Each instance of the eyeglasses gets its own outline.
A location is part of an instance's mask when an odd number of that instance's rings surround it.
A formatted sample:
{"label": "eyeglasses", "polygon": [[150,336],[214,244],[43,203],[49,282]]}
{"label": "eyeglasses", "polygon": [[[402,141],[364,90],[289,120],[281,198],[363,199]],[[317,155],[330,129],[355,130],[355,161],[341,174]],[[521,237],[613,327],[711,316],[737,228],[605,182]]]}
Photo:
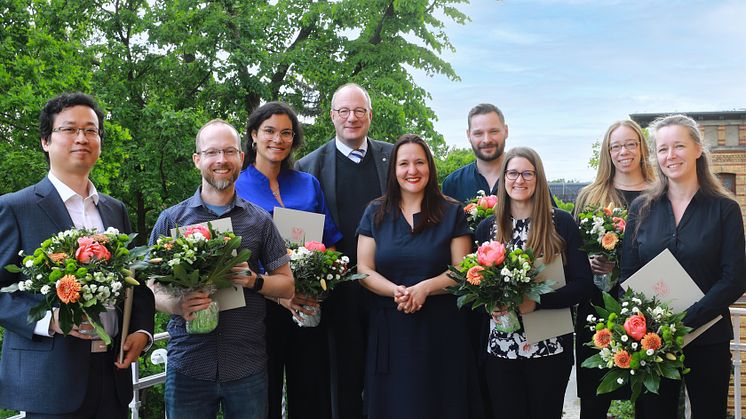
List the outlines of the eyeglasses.
{"label": "eyeglasses", "polygon": [[348,118],[352,111],[357,118],[364,118],[368,114],[368,110],[364,108],[356,108],[352,110],[348,108],[341,108],[339,109],[333,109],[333,111],[337,113],[341,118]]}
{"label": "eyeglasses", "polygon": [[59,127],[51,130],[53,132],[57,132],[64,136],[73,138],[78,136],[78,133],[82,131],[85,137],[89,139],[95,139],[99,137],[100,133],[98,128],[90,127],[83,128],[67,127]]}
{"label": "eyeglasses", "polygon": [[268,127],[261,130],[264,136],[270,138],[275,138],[279,133],[279,138],[283,141],[290,142],[294,137],[295,133],[291,130],[283,130],[278,132],[273,128]]}
{"label": "eyeglasses", "polygon": [[524,181],[530,181],[534,179],[536,175],[536,172],[532,170],[528,170],[520,172],[516,170],[509,170],[505,172],[505,177],[509,180],[513,181],[517,180],[519,176],[523,178]]}
{"label": "eyeglasses", "polygon": [[611,152],[617,153],[621,151],[622,147],[628,151],[632,151],[637,150],[639,143],[640,142],[627,142],[629,143],[619,144],[614,144],[609,147]]}
{"label": "eyeglasses", "polygon": [[237,156],[241,152],[237,148],[231,147],[232,148],[220,149],[210,149],[197,152],[206,158],[215,158],[222,154],[227,158],[232,158]]}

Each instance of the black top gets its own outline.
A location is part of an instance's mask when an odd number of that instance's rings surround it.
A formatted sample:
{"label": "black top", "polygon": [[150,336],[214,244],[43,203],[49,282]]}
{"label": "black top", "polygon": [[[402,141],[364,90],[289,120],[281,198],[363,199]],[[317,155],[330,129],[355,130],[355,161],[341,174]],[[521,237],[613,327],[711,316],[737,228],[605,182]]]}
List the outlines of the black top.
{"label": "black top", "polygon": [[454,171],[445,178],[442,185],[442,193],[453,198],[460,202],[464,202],[476,196],[479,190],[484,191],[486,195],[496,195],[498,182],[490,189],[487,181],[482,174],[478,171],[477,166],[475,161]]}
{"label": "black top", "polygon": [[642,218],[638,215],[642,200],[637,200],[630,206],[623,247],[621,277],[625,280],[667,247],[677,260],[705,294],[703,298],[688,308],[684,323],[696,329],[720,314],[724,317],[694,341],[692,345],[702,345],[727,341],[733,338],[728,306],[740,297],[746,290],[746,260],[743,221],[739,204],[730,198],[706,195],[699,190],[690,201],[677,227],[674,217],[671,203],[665,194],[650,204],[649,212]]}

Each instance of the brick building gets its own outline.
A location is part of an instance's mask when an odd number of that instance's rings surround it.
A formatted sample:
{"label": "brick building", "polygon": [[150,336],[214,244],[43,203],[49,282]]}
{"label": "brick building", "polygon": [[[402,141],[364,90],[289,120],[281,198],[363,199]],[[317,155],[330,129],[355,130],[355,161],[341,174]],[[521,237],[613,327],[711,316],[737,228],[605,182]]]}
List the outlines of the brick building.
{"label": "brick building", "polygon": [[[710,150],[712,159],[712,169],[718,176],[727,188],[732,191],[740,205],[744,216],[744,223],[746,227],[746,110],[739,111],[703,112],[685,112],[686,115],[694,119],[699,125],[706,147]],[[646,113],[644,114],[630,114],[630,118],[645,128],[656,118],[670,114],[671,113]]]}

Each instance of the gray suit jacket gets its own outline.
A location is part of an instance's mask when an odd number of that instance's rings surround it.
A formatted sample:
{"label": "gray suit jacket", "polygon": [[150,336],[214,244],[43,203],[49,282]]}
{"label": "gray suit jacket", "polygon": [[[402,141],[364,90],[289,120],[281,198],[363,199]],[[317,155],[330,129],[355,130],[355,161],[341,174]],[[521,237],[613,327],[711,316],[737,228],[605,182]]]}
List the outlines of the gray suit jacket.
{"label": "gray suit jacket", "polygon": [[[27,322],[28,311],[40,302],[41,296],[22,292],[4,293],[0,294],[0,325],[5,329],[0,366],[0,407],[39,413],[56,414],[71,412],[81,407],[86,391],[91,353],[90,342],[57,334],[52,337],[45,337],[33,334],[35,324]],[[45,240],[57,232],[75,227],[62,200],[46,176],[41,182],[17,192],[0,196],[0,288],[20,281],[21,276],[7,272],[3,266],[20,263],[19,250],[30,255]],[[136,287],[130,330],[146,330],[152,333],[154,320],[154,301],[152,293],[145,285]],[[100,193],[98,207],[104,226],[114,227],[125,233],[132,231],[124,203]],[[125,406],[132,398],[131,374],[129,369],[119,370],[113,365],[115,349],[111,354],[111,367],[114,371],[118,398]],[[119,336],[113,338],[114,349],[119,347]]]}
{"label": "gray suit jacket", "polygon": [[[336,147],[335,140],[333,137],[330,141],[302,158],[295,165],[295,169],[301,171],[309,173],[316,177],[319,181],[325,196],[326,203],[335,222],[339,226],[339,217],[336,202]],[[393,148],[393,144],[385,142],[368,139],[368,153],[371,153],[375,163],[381,190],[385,193],[386,187],[387,171],[391,152]]]}

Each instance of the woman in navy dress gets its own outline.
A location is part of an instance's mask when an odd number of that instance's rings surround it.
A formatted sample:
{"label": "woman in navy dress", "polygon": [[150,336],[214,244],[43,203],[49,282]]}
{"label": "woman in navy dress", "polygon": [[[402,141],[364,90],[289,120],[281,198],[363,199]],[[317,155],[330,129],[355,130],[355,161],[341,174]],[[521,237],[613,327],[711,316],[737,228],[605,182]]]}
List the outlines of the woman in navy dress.
{"label": "woman in navy dress", "polygon": [[[684,348],[684,365],[692,370],[683,377],[691,405],[693,418],[723,419],[727,418],[727,403],[732,365],[729,345],[734,336],[728,307],[746,291],[746,264],[743,219],[740,206],[711,171],[707,151],[703,145],[700,128],[694,120],[685,115],[670,115],[654,121],[649,128],[650,138],[657,161],[658,178],[652,187],[630,206],[624,242],[621,275],[624,281],[665,249],[669,250],[705,295],[687,309],[682,323],[695,329],[720,316],[719,320]],[[678,411],[681,382],[663,378],[657,393],[642,393],[635,403],[635,417],[639,419],[674,419],[678,417]]]}
{"label": "woman in navy dress", "polygon": [[[632,120],[621,120],[613,123],[607,130],[601,145],[598,170],[596,178],[591,184],[583,188],[578,195],[575,207],[576,216],[590,205],[605,207],[609,204],[616,208],[627,208],[632,201],[655,180],[655,174],[649,160],[648,148],[640,126]],[[580,419],[605,419],[612,400],[630,399],[629,385],[610,393],[597,395],[596,390],[607,370],[584,368],[580,367],[583,361],[599,352],[584,344],[591,341],[593,333],[586,325],[586,320],[589,315],[597,315],[593,305],[603,306],[601,289],[594,289],[590,299],[578,304],[576,328],[576,357],[578,364],[576,371],[578,396],[581,400]],[[596,276],[609,273],[615,268],[615,262],[609,262],[605,256],[595,255],[589,257],[591,269]],[[616,283],[612,290],[604,289],[616,296],[620,288]]]}
{"label": "woman in navy dress", "polygon": [[[241,173],[236,183],[237,194],[248,201],[258,205],[272,214],[276,206],[325,214],[323,241],[326,246],[331,247],[342,238],[326,208],[324,196],[317,179],[309,174],[292,169],[291,151],[301,145],[303,138],[302,128],[294,111],[285,103],[271,102],[260,107],[250,115],[247,125],[247,131],[251,140],[246,153],[248,166]],[[316,301],[297,294],[291,299],[268,300],[265,321],[268,353],[269,409],[268,419],[278,419],[282,417],[283,382],[286,382],[289,418],[328,419],[331,415],[327,336],[323,313],[321,323],[316,327],[297,327],[292,318],[300,311],[312,314],[302,306],[317,306]]]}
{"label": "woman in navy dress", "polygon": [[[478,242],[493,240],[523,248],[531,248],[537,257],[543,256],[547,264],[555,258],[562,258],[566,285],[552,292],[542,295],[540,304],[526,297],[518,308],[521,315],[541,309],[555,309],[571,307],[590,296],[593,286],[590,268],[586,253],[580,250],[581,239],[577,224],[569,213],[552,208],[547,181],[541,160],[533,149],[518,146],[506,152],[498,184],[498,202],[495,208],[495,214],[480,223],[475,233]],[[493,418],[530,419],[561,419],[564,397],[573,362],[573,341],[571,333],[528,344],[524,329],[509,333],[498,331],[491,320],[486,351],[485,368]]]}
{"label": "woman in navy dress", "polygon": [[365,385],[365,408],[368,419],[460,419],[470,417],[469,407],[479,405],[469,401],[470,392],[474,389],[475,366],[466,363],[470,359],[463,313],[457,309],[455,296],[446,293],[445,288],[456,283],[446,275],[448,265],[459,263],[470,250],[471,237],[462,206],[439,192],[433,158],[426,143],[416,135],[408,134],[401,137],[394,147],[388,170],[387,192],[368,206],[358,227],[358,272],[370,275],[361,281],[362,285],[373,293],[370,313]]}

